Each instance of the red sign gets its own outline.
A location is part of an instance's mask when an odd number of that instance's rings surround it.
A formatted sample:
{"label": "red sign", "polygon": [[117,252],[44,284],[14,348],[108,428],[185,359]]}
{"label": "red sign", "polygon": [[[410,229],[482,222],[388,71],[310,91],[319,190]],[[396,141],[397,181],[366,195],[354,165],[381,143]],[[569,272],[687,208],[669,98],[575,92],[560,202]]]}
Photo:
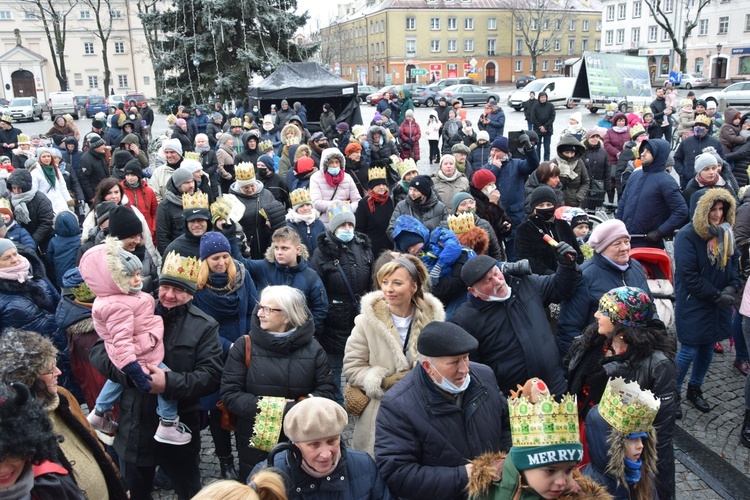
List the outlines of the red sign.
{"label": "red sign", "polygon": [[465,70],[470,71],[472,67],[470,63],[464,63],[463,67],[464,69]]}
{"label": "red sign", "polygon": [[433,71],[439,71],[442,69],[442,65],[440,64],[430,64],[430,70]]}

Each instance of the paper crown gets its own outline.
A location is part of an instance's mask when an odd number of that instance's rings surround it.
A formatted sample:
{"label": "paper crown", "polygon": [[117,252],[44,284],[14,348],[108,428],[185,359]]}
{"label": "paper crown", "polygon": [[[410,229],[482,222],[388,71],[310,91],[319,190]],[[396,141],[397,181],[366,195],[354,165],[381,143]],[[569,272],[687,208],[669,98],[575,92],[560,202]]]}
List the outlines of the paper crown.
{"label": "paper crown", "polygon": [[28,135],[24,134],[19,134],[17,137],[17,144],[30,144],[30,139]]}
{"label": "paper crown", "polygon": [[264,140],[259,143],[258,147],[258,151],[263,152],[273,149],[273,142],[269,140]]}
{"label": "paper crown", "polygon": [[631,127],[629,131],[632,139],[635,139],[638,135],[646,133],[646,131],[644,127],[639,123]]}
{"label": "paper crown", "polygon": [[642,112],[642,116],[644,116],[648,114],[653,115],[654,115],[654,113],[650,106],[644,106]]}
{"label": "paper crown", "polygon": [[210,207],[210,211],[212,218],[212,222],[216,223],[215,222],[220,219],[227,220],[230,218],[231,204],[223,197],[219,197]]}
{"label": "paper crown", "polygon": [[310,191],[304,188],[296,189],[290,193],[290,201],[293,207],[296,207],[303,204],[311,203],[311,198]]}
{"label": "paper crown", "polygon": [[196,209],[209,209],[209,202],[208,195],[202,192],[203,191],[198,191],[191,195],[191,194],[184,193],[182,196],[182,200],[183,210]]}
{"label": "paper crown", "polygon": [[637,382],[626,382],[623,378],[619,377],[609,380],[599,404],[599,412],[606,422],[618,431],[628,434],[647,432],[651,429],[661,404],[651,391],[642,389]]}
{"label": "paper crown", "polygon": [[642,105],[635,105],[631,108],[633,109],[633,113],[638,114],[642,113],[642,112],[644,108]]}
{"label": "paper crown", "polygon": [[13,120],[11,116],[6,114],[3,114],[1,118],[0,116],[0,121],[2,121],[8,123],[12,123]]}
{"label": "paper crown", "polygon": [[184,155],[184,159],[189,159],[197,161],[200,161],[200,154],[195,152],[185,152]]}
{"label": "paper crown", "polygon": [[188,282],[195,283],[197,278],[200,267],[200,261],[194,257],[182,257],[179,253],[172,251],[165,257],[161,274],[169,277]]}
{"label": "paper crown", "polygon": [[536,404],[532,403],[523,395],[517,398],[511,398],[508,403],[511,426],[512,445],[522,447],[553,445],[558,444],[580,443],[579,426],[576,397],[568,394],[564,396],[561,402],[557,403],[551,395],[542,395]]}
{"label": "paper crown", "polygon": [[681,107],[690,106],[692,107],[693,105],[693,101],[694,100],[687,98],[680,100],[680,105]]}
{"label": "paper crown", "polygon": [[695,125],[701,124],[706,126],[706,127],[710,128],[712,122],[711,118],[704,114],[700,114],[695,117]]}
{"label": "paper crown", "polygon": [[70,288],[70,290],[76,299],[80,302],[91,302],[96,296],[92,290],[88,286],[84,281],[79,286]]}
{"label": "paper crown", "polygon": [[241,127],[243,122],[242,123],[242,119],[237,117],[235,117],[230,119],[230,126],[233,127]]}
{"label": "paper crown", "polygon": [[387,174],[385,167],[373,167],[368,170],[368,181],[379,179],[387,179]]}
{"label": "paper crown", "polygon": [[411,171],[419,171],[415,162],[411,157],[402,161],[398,165],[398,169],[400,177],[403,177],[407,173]]}
{"label": "paper crown", "polygon": [[333,220],[338,215],[346,213],[353,214],[352,208],[350,204],[337,200],[331,203],[329,210],[328,209],[327,213],[329,220]]}
{"label": "paper crown", "polygon": [[241,162],[235,166],[235,175],[236,179],[241,181],[254,180],[255,178],[255,170],[253,164],[250,162]]}
{"label": "paper crown", "polygon": [[0,198],[0,211],[2,211],[7,210],[11,216],[13,215],[12,206],[11,208],[10,200],[6,198]]}
{"label": "paper crown", "polygon": [[461,234],[467,232],[475,226],[474,214],[469,212],[463,212],[457,216],[453,215],[449,215],[447,220],[448,228],[456,234]]}
{"label": "paper crown", "polygon": [[283,417],[286,404],[284,397],[279,397],[265,396],[259,398],[257,404],[257,413],[253,428],[253,435],[250,440],[250,447],[265,451],[269,451],[278,443],[281,433],[283,425]]}

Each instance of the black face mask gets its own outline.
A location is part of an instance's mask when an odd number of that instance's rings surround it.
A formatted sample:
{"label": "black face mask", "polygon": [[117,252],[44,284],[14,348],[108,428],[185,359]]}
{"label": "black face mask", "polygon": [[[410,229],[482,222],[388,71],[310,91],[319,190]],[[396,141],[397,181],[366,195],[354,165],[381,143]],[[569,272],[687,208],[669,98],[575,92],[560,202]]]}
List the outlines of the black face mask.
{"label": "black face mask", "polygon": [[268,173],[268,169],[266,168],[257,168],[258,175],[262,178],[266,177]]}
{"label": "black face mask", "polygon": [[543,208],[545,209],[535,208],[535,212],[538,218],[539,218],[545,222],[551,222],[554,218],[555,207],[551,208]]}

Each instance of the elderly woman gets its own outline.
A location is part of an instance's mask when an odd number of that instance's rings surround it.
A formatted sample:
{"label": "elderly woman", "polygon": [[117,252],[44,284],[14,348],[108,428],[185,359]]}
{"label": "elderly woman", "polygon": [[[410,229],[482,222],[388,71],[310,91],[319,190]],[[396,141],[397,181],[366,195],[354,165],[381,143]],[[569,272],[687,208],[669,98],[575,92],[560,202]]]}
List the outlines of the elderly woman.
{"label": "elderly woman", "polygon": [[340,201],[350,204],[354,211],[361,197],[356,185],[350,174],[346,173],[344,169],[346,159],[337,148],[327,148],[321,152],[320,170],[311,175],[310,182],[310,193],[314,208],[321,213],[320,219],[328,229],[329,223],[328,211],[335,202]]}
{"label": "elderly woman", "polygon": [[601,296],[609,290],[622,285],[640,288],[650,294],[644,270],[640,263],[630,257],[630,237],[623,222],[615,218],[597,225],[590,237],[588,243],[595,252],[592,258],[581,264],[582,277],[577,286],[573,298],[561,302],[557,337],[562,359],[567,354],[573,339],[581,334],[585,327],[593,322]]}
{"label": "elderly woman", "polygon": [[[373,459],[365,453],[348,448],[340,437],[348,422],[348,416],[345,410],[335,402],[322,398],[311,398],[297,404],[285,417],[283,426],[284,432],[291,442],[278,445],[270,452],[267,462],[258,465],[253,472],[257,473],[270,466],[286,476],[289,498],[350,500],[354,499],[387,500],[392,497]],[[329,479],[336,478],[336,482]]]}
{"label": "elderly woman", "polygon": [[433,187],[439,198],[447,206],[450,213],[454,213],[456,208],[452,206],[452,201],[455,195],[461,192],[469,192],[469,182],[465,175],[456,168],[456,160],[454,156],[450,154],[444,154],[441,159],[437,171],[432,175]]}
{"label": "elderly woman", "polygon": [[428,282],[428,271],[418,258],[411,255],[402,255],[382,265],[376,273],[376,279],[379,289],[364,296],[361,302],[361,313],[355,319],[355,326],[346,344],[344,355],[344,373],[348,383],[364,392],[370,400],[355,425],[352,448],[374,454],[375,421],[383,394],[407,373],[417,362],[417,341],[422,328],[432,321],[445,321],[445,314],[442,303],[435,297],[425,291]]}
{"label": "elderly woman", "polygon": [[358,203],[355,213],[355,230],[368,236],[372,246],[372,254],[376,259],[384,250],[391,250],[393,246],[386,233],[395,205],[387,183],[386,170],[381,168],[369,169],[368,175],[369,179],[367,186],[369,193]]}
{"label": "elderly woman", "polygon": [[296,403],[312,396],[332,399],[334,390],[331,372],[325,352],[313,337],[315,327],[303,293],[288,286],[269,286],[264,289],[254,310],[248,337],[240,337],[230,350],[224,369],[221,385],[221,400],[225,407],[237,416],[236,438],[240,465],[240,480],[245,481],[253,467],[266,458],[269,450],[281,440],[281,419]]}
{"label": "elderly woman", "polygon": [[595,320],[571,346],[568,379],[570,393],[577,396],[579,407],[579,420],[584,423],[588,411],[600,401],[609,378],[618,377],[637,382],[643,390],[649,390],[662,401],[654,424],[657,434],[657,484],[659,498],[673,498],[675,486],[674,479],[674,454],[672,444],[675,414],[678,407],[677,398],[675,358],[675,340],[660,320],[652,320],[654,309],[652,301],[644,290],[633,287],[622,286],[609,291],[600,298]]}
{"label": "elderly woman", "polygon": [[128,498],[121,483],[118,471],[98,440],[95,432],[88,424],[75,398],[63,388],[58,386],[58,377],[61,373],[56,364],[57,350],[51,341],[32,331],[11,329],[4,331],[0,339],[0,381],[5,384],[20,382],[30,388],[32,394],[47,411],[52,423],[53,430],[64,437],[57,453],[57,461],[70,469],[78,485],[86,494],[87,498],[107,499],[112,498]]}
{"label": "elderly woman", "polygon": [[62,115],[57,115],[53,120],[53,125],[46,134],[47,136],[60,135],[66,137],[75,137],[76,131],[70,126]]}
{"label": "elderly woman", "polygon": [[55,215],[70,208],[69,207],[75,206],[75,202],[68,191],[64,177],[61,171],[53,162],[52,154],[48,148],[41,148],[37,151],[38,155],[38,161],[28,169],[30,170],[32,179],[32,188],[44,194],[51,202]]}

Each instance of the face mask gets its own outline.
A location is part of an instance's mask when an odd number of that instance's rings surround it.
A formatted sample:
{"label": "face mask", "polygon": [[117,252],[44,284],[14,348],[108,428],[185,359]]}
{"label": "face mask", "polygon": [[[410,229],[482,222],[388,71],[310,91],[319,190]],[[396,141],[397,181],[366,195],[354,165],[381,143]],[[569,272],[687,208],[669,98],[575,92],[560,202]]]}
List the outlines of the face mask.
{"label": "face mask", "polygon": [[129,287],[129,294],[134,294],[139,293],[142,289],[142,283],[141,281],[141,285],[137,287]]}
{"label": "face mask", "polygon": [[554,213],[555,209],[553,208],[548,208],[542,209],[536,208],[535,212],[538,217],[542,220],[546,222],[547,222],[551,221],[554,217]]}
{"label": "face mask", "polygon": [[132,120],[136,119],[136,115],[132,114],[128,116],[130,117],[129,118]]}
{"label": "face mask", "polygon": [[482,189],[482,192],[489,197],[492,192],[496,189],[494,185],[493,184],[489,184]]}
{"label": "face mask", "polygon": [[400,181],[400,184],[403,189],[403,190],[408,192],[410,182],[408,181]]}
{"label": "face mask", "polygon": [[693,128],[694,135],[700,137],[704,137],[707,133],[708,132],[706,128],[698,126]]}
{"label": "face mask", "polygon": [[455,395],[459,394],[465,391],[468,387],[470,383],[470,374],[467,374],[461,387],[457,386],[451,382],[444,376],[439,371],[435,366],[430,363],[433,368],[442,376],[442,381],[439,383],[433,380],[433,383],[438,387],[448,393]]}
{"label": "face mask", "polygon": [[503,302],[509,299],[511,295],[512,291],[511,287],[506,285],[507,289],[507,293],[505,297],[499,297],[492,295],[493,296],[488,295],[486,299],[484,299],[485,301],[490,302]]}
{"label": "face mask", "polygon": [[258,111],[258,108],[257,107],[253,107],[252,110],[254,113]]}
{"label": "face mask", "polygon": [[331,176],[335,177],[339,175],[341,170],[340,167],[335,167],[337,168],[328,168],[327,171]]}
{"label": "face mask", "polygon": [[340,229],[335,233],[338,239],[346,243],[351,242],[354,236],[354,230],[352,229]]}

